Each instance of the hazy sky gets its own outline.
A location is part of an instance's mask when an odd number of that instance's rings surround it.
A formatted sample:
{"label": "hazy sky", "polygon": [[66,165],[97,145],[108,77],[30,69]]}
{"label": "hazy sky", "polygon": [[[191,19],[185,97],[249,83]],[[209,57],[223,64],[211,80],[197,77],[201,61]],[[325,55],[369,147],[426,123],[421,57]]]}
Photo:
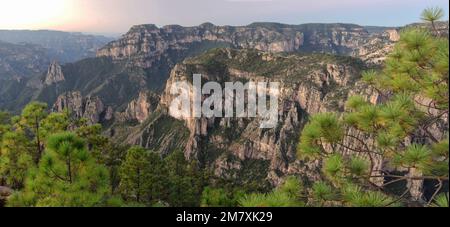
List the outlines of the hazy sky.
{"label": "hazy sky", "polygon": [[176,24],[187,26],[196,25],[206,22],[211,22],[218,25],[245,25],[257,21],[265,21],[297,24],[315,22],[334,22],[353,23],[365,25],[396,26],[419,21],[420,13],[425,7],[438,6],[448,9],[449,5],[448,0],[0,0],[0,29],[57,29],[61,30],[103,33],[122,33],[127,31],[132,25],[150,23],[159,25]]}

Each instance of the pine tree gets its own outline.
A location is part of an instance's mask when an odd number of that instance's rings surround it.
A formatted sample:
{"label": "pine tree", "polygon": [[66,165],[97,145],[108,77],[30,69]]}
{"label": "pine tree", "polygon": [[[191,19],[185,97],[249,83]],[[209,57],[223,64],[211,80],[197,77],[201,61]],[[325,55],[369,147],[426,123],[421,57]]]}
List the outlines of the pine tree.
{"label": "pine tree", "polygon": [[0,125],[9,125],[11,120],[11,117],[9,113],[8,112],[0,111]]}
{"label": "pine tree", "polygon": [[19,133],[11,132],[7,132],[1,137],[0,158],[0,179],[1,185],[7,185],[14,189],[20,189],[23,187],[29,168],[33,166],[32,158],[28,151],[27,142],[27,138],[23,135]]}
{"label": "pine tree", "polygon": [[167,202],[172,206],[176,207],[191,206],[199,206],[200,204],[201,195],[203,188],[203,174],[200,170],[196,162],[188,162],[185,158],[183,152],[175,151],[165,158],[165,166],[168,174],[167,178],[168,182],[167,198]]}
{"label": "pine tree", "polygon": [[106,168],[97,164],[86,150],[86,142],[74,134],[68,132],[51,135],[47,142],[48,145],[44,155],[40,161],[39,166],[31,171],[26,182],[24,190],[13,195],[8,201],[8,206],[103,206],[109,204],[110,200],[108,174]]}
{"label": "pine tree", "polygon": [[201,204],[202,207],[228,207],[237,206],[234,202],[232,196],[230,199],[230,196],[225,190],[220,188],[216,189],[217,188],[206,187],[203,191],[202,193]]}
{"label": "pine tree", "polygon": [[201,198],[201,202],[200,207],[235,207],[239,206],[239,202],[245,195],[246,197],[246,192],[240,187],[227,188],[226,185],[222,188],[220,184],[214,186],[212,185],[205,187],[202,193]]}
{"label": "pine tree", "polygon": [[121,180],[120,183],[120,190],[127,201],[131,201],[148,205],[152,205],[162,198],[162,192],[164,188],[164,181],[166,180],[163,174],[162,158],[154,152],[148,151],[140,147],[132,147],[127,152],[126,157],[119,170]]}
{"label": "pine tree", "polygon": [[47,111],[47,104],[43,103],[36,102],[32,102],[24,108],[20,117],[18,120],[16,127],[17,129],[22,131],[26,134],[31,136],[34,141],[34,146],[35,148],[33,154],[33,158],[36,164],[38,163],[42,155],[44,149],[43,144],[44,139],[42,133],[42,120],[46,118],[48,114]]}
{"label": "pine tree", "polygon": [[[312,195],[317,205],[335,206],[390,206],[407,205],[412,202],[417,202],[409,187],[405,192],[394,195],[389,192],[389,186],[398,182],[432,180],[438,183],[432,198],[423,198],[427,202],[417,201],[426,207],[433,204],[438,195],[443,187],[444,182],[448,182],[449,169],[448,132],[448,110],[449,96],[448,92],[449,72],[448,60],[449,54],[448,39],[435,37],[426,30],[414,28],[402,31],[400,40],[396,45],[393,53],[388,56],[383,72],[369,71],[364,73],[363,80],[376,89],[384,101],[374,104],[359,96],[349,98],[346,112],[342,114],[324,113],[313,116],[303,130],[298,148],[298,159],[323,159],[323,171],[326,178],[326,182],[318,182],[313,186]],[[376,168],[376,160],[383,160],[392,169],[407,171],[409,175],[397,174]],[[441,17],[441,9],[425,10],[422,16],[433,22]]]}
{"label": "pine tree", "polygon": [[72,123],[70,117],[70,115],[68,111],[63,111],[65,112],[52,113],[48,114],[45,118],[41,119],[41,135],[44,140],[49,136],[53,134],[58,133],[69,131],[70,128]]}
{"label": "pine tree", "polygon": [[422,13],[421,18],[423,21],[430,22],[434,31],[436,35],[437,33],[437,29],[435,23],[444,17],[444,13],[445,14],[443,9],[438,7],[432,7],[425,9]]}
{"label": "pine tree", "polygon": [[[11,131],[11,118],[9,114],[10,113],[0,111],[0,155],[2,152],[2,139],[4,134]],[[1,154],[0,156],[1,158]]]}
{"label": "pine tree", "polygon": [[91,152],[93,156],[99,164],[104,165],[108,168],[110,179],[111,194],[115,194],[119,188],[120,180],[120,168],[126,157],[128,145],[124,145],[116,144],[108,140],[108,141],[105,145],[101,146],[101,149],[96,149],[95,151]]}
{"label": "pine tree", "polygon": [[304,197],[304,189],[297,177],[287,177],[284,183],[270,193],[263,194],[259,193],[255,193],[248,195],[242,197],[239,201],[240,206],[245,207],[301,207],[305,206]]}

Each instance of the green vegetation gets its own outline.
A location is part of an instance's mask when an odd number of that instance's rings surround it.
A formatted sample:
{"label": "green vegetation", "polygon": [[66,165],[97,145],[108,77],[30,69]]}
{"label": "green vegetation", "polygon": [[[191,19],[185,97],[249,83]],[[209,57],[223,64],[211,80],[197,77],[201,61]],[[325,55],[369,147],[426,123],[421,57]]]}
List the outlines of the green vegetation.
{"label": "green vegetation", "polygon": [[[158,151],[165,154],[169,153],[174,150],[183,149],[185,146],[189,137],[189,131],[181,120],[175,119],[171,117],[160,112],[153,112],[149,117],[140,129],[143,133],[143,138],[148,138],[148,141],[146,141],[147,147],[155,151]],[[170,143],[163,138],[171,138]],[[165,146],[167,150],[162,150]]]}
{"label": "green vegetation", "polygon": [[428,8],[423,11],[421,17],[423,21],[430,22],[432,25],[433,30],[436,32],[436,28],[435,23],[444,17],[445,13],[443,9],[438,7],[430,7],[432,8]]}
{"label": "green vegetation", "polygon": [[73,133],[61,133],[50,136],[48,140],[46,152],[40,161],[38,166],[30,171],[23,191],[14,194],[8,201],[8,205],[13,206],[102,206],[107,205],[109,200],[108,175],[107,169],[103,166],[97,165],[87,151],[85,141]]}
{"label": "green vegetation", "polygon": [[[104,130],[100,124],[89,124],[87,119],[77,119],[70,112],[50,113],[46,104],[37,102],[28,103],[17,117],[0,111],[0,185],[15,191],[6,201],[6,206],[50,206],[77,207],[84,206],[193,207],[293,207],[316,206],[383,207],[406,206],[448,207],[449,149],[448,120],[449,99],[448,86],[449,81],[448,38],[440,38],[435,24],[442,16],[442,9],[431,8],[424,11],[422,18],[431,23],[433,31],[411,28],[402,32],[400,40],[386,61],[382,71],[370,70],[363,73],[362,80],[377,92],[381,101],[372,103],[362,96],[347,97],[349,86],[338,90],[336,84],[316,85],[307,76],[325,70],[328,64],[351,65],[356,71],[365,69],[364,65],[353,58],[321,54],[302,55],[270,54],[254,50],[214,49],[184,62],[188,72],[202,70],[218,74],[209,76],[220,81],[230,68],[245,71],[260,76],[281,79],[285,82],[298,81],[316,86],[329,95],[330,107],[337,110],[343,106],[338,102],[347,99],[345,109],[338,113],[323,113],[311,116],[300,137],[297,149],[300,161],[321,160],[321,180],[310,182],[296,176],[288,176],[275,189],[270,182],[272,174],[279,175],[283,173],[269,171],[274,164],[267,160],[240,160],[225,147],[229,142],[252,143],[249,139],[243,139],[236,121],[229,127],[218,127],[209,135],[222,137],[223,146],[218,146],[200,136],[199,153],[188,158],[183,150],[189,142],[190,132],[181,120],[176,120],[160,112],[154,112],[142,125],[112,125],[122,130],[116,138],[109,138],[103,135]],[[106,58],[97,58],[66,65],[64,70],[69,79],[59,85],[62,90],[78,89],[82,91],[89,91],[106,98],[106,103],[121,106],[129,100],[128,92],[138,90],[141,85],[136,82],[154,72],[130,68]],[[147,140],[139,142],[147,147],[118,145],[114,142],[130,135],[140,135]],[[224,45],[219,43],[199,43],[187,52],[201,52],[213,46]],[[40,100],[53,100],[56,94],[52,88],[39,94]],[[432,191],[424,193],[409,186],[425,182]],[[228,166],[217,170],[215,161],[223,158]],[[287,142],[298,139],[296,132],[288,136]],[[251,26],[277,27],[277,24],[255,24]],[[361,79],[355,71],[352,83]],[[3,85],[9,89],[14,89],[14,85]],[[113,91],[120,91],[117,99],[117,94],[111,95]]]}
{"label": "green vegetation", "polygon": [[[361,70],[365,69],[364,64],[359,60],[355,58],[343,56],[339,56],[328,54],[307,54],[301,53],[293,54],[291,53],[287,54],[281,53],[277,54],[273,53],[267,53],[252,49],[235,50],[231,49],[216,48],[212,49],[201,55],[189,59],[184,62],[188,67],[192,65],[196,67],[196,72],[198,73],[198,65],[204,66],[205,70],[210,74],[215,72],[219,75],[227,75],[225,68],[227,67],[233,69],[241,70],[245,72],[253,73],[257,76],[261,76],[269,78],[277,78],[286,81],[299,81],[299,79],[307,79],[308,75],[317,71],[325,70],[327,64],[346,65],[352,66],[356,69]],[[352,80],[360,79],[355,77]],[[233,56],[230,59],[229,55]]]}
{"label": "green vegetation", "polygon": [[303,194],[304,194],[302,185],[300,184],[300,180],[295,177],[287,177],[286,182],[271,192],[266,194],[262,194],[258,193],[244,196],[243,198],[239,200],[239,204],[244,207],[301,207],[305,205]]}
{"label": "green vegetation", "polygon": [[177,151],[171,154],[165,159],[165,163],[167,170],[167,178],[166,180],[168,183],[167,202],[172,206],[181,207],[185,207],[200,206],[200,198],[204,184],[203,173],[199,168],[197,162],[188,162],[185,158],[183,152]]}
{"label": "green vegetation", "polygon": [[148,151],[140,147],[133,147],[128,150],[126,157],[120,168],[120,172],[119,172],[121,180],[120,186],[120,190],[124,198],[125,198],[129,201],[140,203],[144,202],[150,204],[158,202],[154,200],[162,195],[159,194],[163,191],[165,180],[162,175],[163,169],[163,164],[161,159],[158,154]]}
{"label": "green vegetation", "polygon": [[[9,113],[0,112],[0,184],[15,190],[6,202],[6,206],[49,206],[66,207],[77,206],[173,206],[177,207],[194,206],[239,206],[238,201],[244,194],[262,190],[261,180],[265,176],[268,163],[253,162],[243,163],[243,170],[234,174],[242,181],[231,183],[225,181],[212,181],[208,176],[206,169],[201,169],[197,161],[187,161],[183,152],[175,150],[169,152],[166,156],[137,146],[129,148],[115,144],[102,134],[102,126],[97,124],[89,125],[87,119],[76,119],[67,111],[59,113],[48,113],[46,104],[34,102],[26,106],[20,115],[12,117]],[[170,132],[180,136],[186,136],[181,129],[182,124],[166,117],[156,116],[148,121],[155,121],[156,133]],[[179,127],[178,134],[174,132]]]}
{"label": "green vegetation", "polygon": [[70,112],[54,113],[48,113],[46,104],[34,102],[25,107],[21,115],[13,117],[6,113],[0,111],[0,185],[9,187],[15,191],[6,202],[6,206],[51,206],[64,207],[77,206],[199,206],[203,189],[206,185],[203,171],[199,168],[197,163],[186,160],[183,152],[174,151],[164,158],[158,154],[139,147],[126,148],[115,144],[102,135],[102,127],[98,125],[89,125],[87,119],[72,119]]}
{"label": "green vegetation", "polygon": [[239,201],[245,194],[246,193],[242,190],[227,190],[222,188],[218,188],[206,187],[203,192],[202,194],[201,205],[203,207],[235,207],[239,205]]}
{"label": "green vegetation", "polygon": [[[408,29],[402,32],[400,41],[396,44],[395,49],[386,61],[384,69],[381,73],[372,70],[364,73],[363,80],[371,86],[375,88],[384,101],[374,104],[359,96],[349,98],[345,112],[341,114],[333,113],[324,113],[313,116],[301,135],[298,147],[298,159],[323,159],[323,173],[326,178],[323,182],[317,182],[313,185],[310,197],[315,199],[313,205],[330,206],[361,206],[365,207],[406,206],[419,203],[423,206],[448,206],[448,196],[441,193],[449,174],[448,121],[449,96],[448,92],[449,72],[449,52],[448,39],[438,38],[426,30]],[[401,194],[390,193],[389,186],[400,181],[419,182],[423,180],[433,181],[435,185],[432,195],[428,196],[412,191],[411,187],[405,187]],[[442,16],[441,9],[427,9],[423,15],[424,19],[434,22]],[[387,169],[403,170],[411,173],[407,175],[385,171]],[[387,166],[380,166],[377,160],[383,160]],[[439,128],[438,132],[432,128]]]}

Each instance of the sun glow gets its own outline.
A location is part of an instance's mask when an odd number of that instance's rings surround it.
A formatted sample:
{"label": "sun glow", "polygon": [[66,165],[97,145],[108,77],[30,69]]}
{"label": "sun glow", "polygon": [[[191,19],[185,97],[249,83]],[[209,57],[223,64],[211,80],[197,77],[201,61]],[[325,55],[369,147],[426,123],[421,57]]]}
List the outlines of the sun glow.
{"label": "sun glow", "polygon": [[72,0],[0,0],[0,29],[30,29],[49,28],[57,26],[65,22],[70,15],[71,4]]}

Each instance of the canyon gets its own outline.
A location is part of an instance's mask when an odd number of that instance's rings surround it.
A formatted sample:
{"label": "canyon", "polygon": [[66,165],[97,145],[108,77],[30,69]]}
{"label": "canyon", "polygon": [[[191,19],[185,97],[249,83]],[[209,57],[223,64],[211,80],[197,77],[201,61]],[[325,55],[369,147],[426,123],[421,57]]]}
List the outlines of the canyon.
{"label": "canyon", "polygon": [[[379,103],[382,98],[375,90],[360,81],[362,71],[371,68],[379,68],[400,37],[400,28],[371,28],[349,24],[318,24],[288,25],[273,23],[257,23],[246,26],[218,26],[206,23],[195,27],[143,25],[135,25],[122,37],[99,48],[95,55],[78,61],[64,64],[48,60],[47,74],[42,68],[43,74],[8,81],[0,85],[0,93],[9,94],[0,98],[0,107],[15,111],[31,100],[47,102],[53,111],[70,110],[74,116],[87,118],[91,124],[101,123],[104,127],[104,134],[123,144],[139,145],[164,155],[176,150],[183,151],[187,159],[198,161],[200,166],[211,169],[216,177],[232,179],[241,184],[253,182],[278,186],[286,175],[296,175],[310,183],[323,179],[320,160],[299,160],[296,156],[296,148],[299,136],[309,117],[322,112],[344,112],[346,99],[354,94],[362,95],[371,103]],[[202,74],[205,81],[214,81],[220,83],[239,81],[244,82],[253,81],[276,82],[281,83],[279,101],[279,123],[274,129],[261,129],[259,119],[233,118],[178,118],[170,114],[168,109],[174,98],[169,89],[176,81],[187,81],[192,84],[192,74]],[[448,36],[448,22],[438,23],[440,32]],[[383,169],[383,160],[377,160],[374,169]],[[359,145],[353,139],[345,142],[350,147]],[[358,138],[368,140],[372,138]]]}

